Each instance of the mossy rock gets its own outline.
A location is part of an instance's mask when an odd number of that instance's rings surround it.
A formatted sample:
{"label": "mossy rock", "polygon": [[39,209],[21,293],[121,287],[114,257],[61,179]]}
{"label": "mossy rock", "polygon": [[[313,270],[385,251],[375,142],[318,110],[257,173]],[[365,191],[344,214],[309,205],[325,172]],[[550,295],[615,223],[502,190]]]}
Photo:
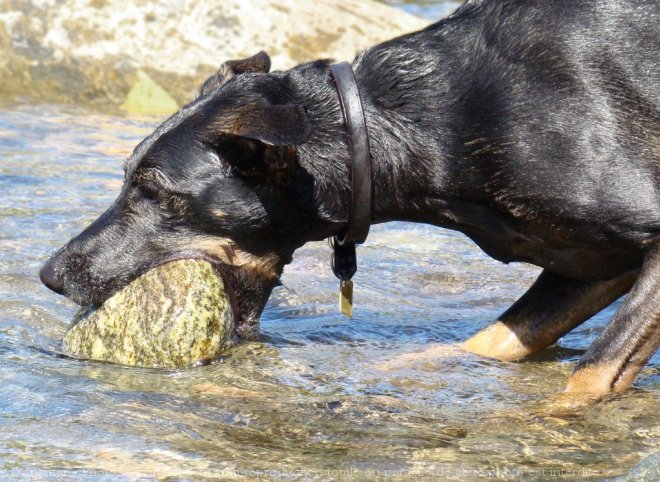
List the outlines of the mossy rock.
{"label": "mossy rock", "polygon": [[64,350],[68,355],[79,358],[106,361],[125,365],[151,367],[186,367],[205,363],[216,358],[234,344],[235,340],[232,311],[220,275],[207,261],[181,260],[159,266],[142,275],[106,301],[98,310],[80,310],[64,338]]}

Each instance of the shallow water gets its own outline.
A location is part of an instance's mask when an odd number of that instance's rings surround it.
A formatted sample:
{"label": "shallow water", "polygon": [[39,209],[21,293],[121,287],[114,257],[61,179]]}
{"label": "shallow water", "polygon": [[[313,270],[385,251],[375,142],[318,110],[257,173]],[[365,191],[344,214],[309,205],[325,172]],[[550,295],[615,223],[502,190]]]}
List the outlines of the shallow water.
{"label": "shallow water", "polygon": [[[448,480],[602,480],[626,473],[639,459],[660,449],[660,356],[656,356],[638,378],[634,388],[593,405],[557,410],[557,393],[562,390],[573,363],[602,330],[617,304],[563,338],[559,345],[524,363],[506,363],[483,359],[440,348],[434,357],[391,363],[399,356],[466,339],[508,307],[536,277],[538,269],[524,265],[503,266],[484,255],[463,235],[427,226],[395,223],[373,227],[367,246],[361,247],[354,319],[344,319],[337,311],[337,283],[329,268],[330,249],[323,243],[310,244],[299,251],[270,300],[262,319],[263,342],[244,345],[213,365],[187,370],[136,369],[69,359],[60,354],[60,342],[77,306],[42,287],[36,273],[48,255],[89,223],[111,203],[121,187],[123,160],[158,121],[93,114],[70,108],[42,106],[0,108],[0,415],[0,479],[60,480],[208,479],[365,480]],[[432,17],[446,14],[445,5],[415,4],[406,9]]]}
{"label": "shallow water", "polygon": [[0,112],[0,219],[0,479],[33,477],[152,478],[198,479],[208,477],[237,477],[249,470],[270,471],[267,478],[370,478],[374,473],[402,480],[415,473],[434,478],[480,479],[494,474],[503,479],[548,480],[541,470],[577,471],[561,479],[600,478],[623,473],[641,457],[659,448],[658,400],[660,360],[656,357],[631,390],[574,413],[546,415],[546,404],[562,388],[576,358],[600,332],[612,312],[611,308],[564,338],[558,347],[527,363],[504,363],[455,354],[383,367],[382,363],[400,355],[463,339],[486,325],[519,296],[535,277],[537,269],[523,265],[503,266],[485,256],[468,240],[459,234],[426,226],[395,223],[375,227],[366,246],[360,249],[361,268],[356,277],[356,317],[347,320],[337,313],[336,282],[329,269],[329,248],[322,242],[301,248],[262,316],[264,343],[243,345],[230,356],[210,366],[178,371],[139,369],[72,360],[60,355],[60,341],[77,307],[40,286],[36,272],[46,257],[107,207],[120,189],[123,158],[154,125],[155,119],[128,119],[57,107],[16,107]]}

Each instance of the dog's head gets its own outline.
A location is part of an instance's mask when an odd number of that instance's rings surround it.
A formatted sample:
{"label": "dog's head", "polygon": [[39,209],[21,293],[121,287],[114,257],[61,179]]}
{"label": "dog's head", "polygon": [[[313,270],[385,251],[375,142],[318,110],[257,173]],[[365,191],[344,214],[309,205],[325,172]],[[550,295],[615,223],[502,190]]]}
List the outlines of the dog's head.
{"label": "dog's head", "polygon": [[296,102],[285,74],[267,74],[271,61],[264,52],[248,59],[228,62],[205,83],[198,98],[169,119],[138,145],[125,166],[125,180],[120,194],[112,206],[80,234],[55,253],[40,271],[41,279],[50,288],[82,305],[98,305],[145,271],[174,259],[205,259],[217,266],[230,286],[240,335],[251,336],[261,311],[285,264],[290,261],[293,251],[303,243],[304,233],[310,226],[307,212],[296,200],[295,187],[291,187],[294,176],[304,176],[304,172],[297,172],[297,148],[309,138],[311,125],[304,107]]}

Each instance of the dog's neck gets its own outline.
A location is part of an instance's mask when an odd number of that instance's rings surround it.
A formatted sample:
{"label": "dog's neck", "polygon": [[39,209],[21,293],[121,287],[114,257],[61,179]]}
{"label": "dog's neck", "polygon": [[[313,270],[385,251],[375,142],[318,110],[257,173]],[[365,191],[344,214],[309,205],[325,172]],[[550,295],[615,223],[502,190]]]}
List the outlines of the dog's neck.
{"label": "dog's neck", "polygon": [[[396,65],[400,61],[394,57],[385,59],[379,56],[377,51],[370,51],[359,57],[353,64],[363,103],[371,150],[373,198],[373,224],[396,220],[409,221],[435,222],[424,217],[430,203],[437,201],[438,193],[443,192],[442,169],[438,169],[438,163],[446,149],[437,140],[442,137],[443,129],[438,129],[438,119],[433,119],[434,133],[430,135],[423,115],[431,116],[440,109],[441,103],[436,94],[435,105],[426,106],[429,110],[420,117],[417,113],[419,99],[407,98],[413,92],[425,92],[415,82],[428,81],[428,77],[421,80],[412,67],[408,73]],[[302,91],[307,109],[314,126],[312,139],[298,151],[302,174],[297,181],[297,186],[307,186],[303,197],[314,204],[315,213],[331,230],[345,228],[350,207],[350,162],[347,133],[342,114],[337,93],[330,74],[328,62],[318,62],[297,67],[291,72]],[[416,103],[414,107],[406,102]]]}

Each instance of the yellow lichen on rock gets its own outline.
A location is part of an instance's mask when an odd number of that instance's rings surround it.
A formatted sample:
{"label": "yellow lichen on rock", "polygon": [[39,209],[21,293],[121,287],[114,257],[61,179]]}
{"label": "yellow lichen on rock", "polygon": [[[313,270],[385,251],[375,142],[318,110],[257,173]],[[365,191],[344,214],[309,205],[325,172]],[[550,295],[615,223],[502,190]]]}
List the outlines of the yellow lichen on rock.
{"label": "yellow lichen on rock", "polygon": [[181,260],[162,265],[142,275],[109,299],[96,311],[82,310],[64,337],[64,349],[67,354],[79,358],[107,361],[126,365],[156,367],[181,367],[195,365],[212,360],[229,348],[234,342],[233,317],[222,279],[216,271],[208,262],[193,260]]}
{"label": "yellow lichen on rock", "polygon": [[162,114],[168,114],[176,112],[179,107],[176,101],[168,92],[141,70],[137,70],[137,78],[127,95],[126,101],[120,107],[120,109],[130,114],[139,115]]}

